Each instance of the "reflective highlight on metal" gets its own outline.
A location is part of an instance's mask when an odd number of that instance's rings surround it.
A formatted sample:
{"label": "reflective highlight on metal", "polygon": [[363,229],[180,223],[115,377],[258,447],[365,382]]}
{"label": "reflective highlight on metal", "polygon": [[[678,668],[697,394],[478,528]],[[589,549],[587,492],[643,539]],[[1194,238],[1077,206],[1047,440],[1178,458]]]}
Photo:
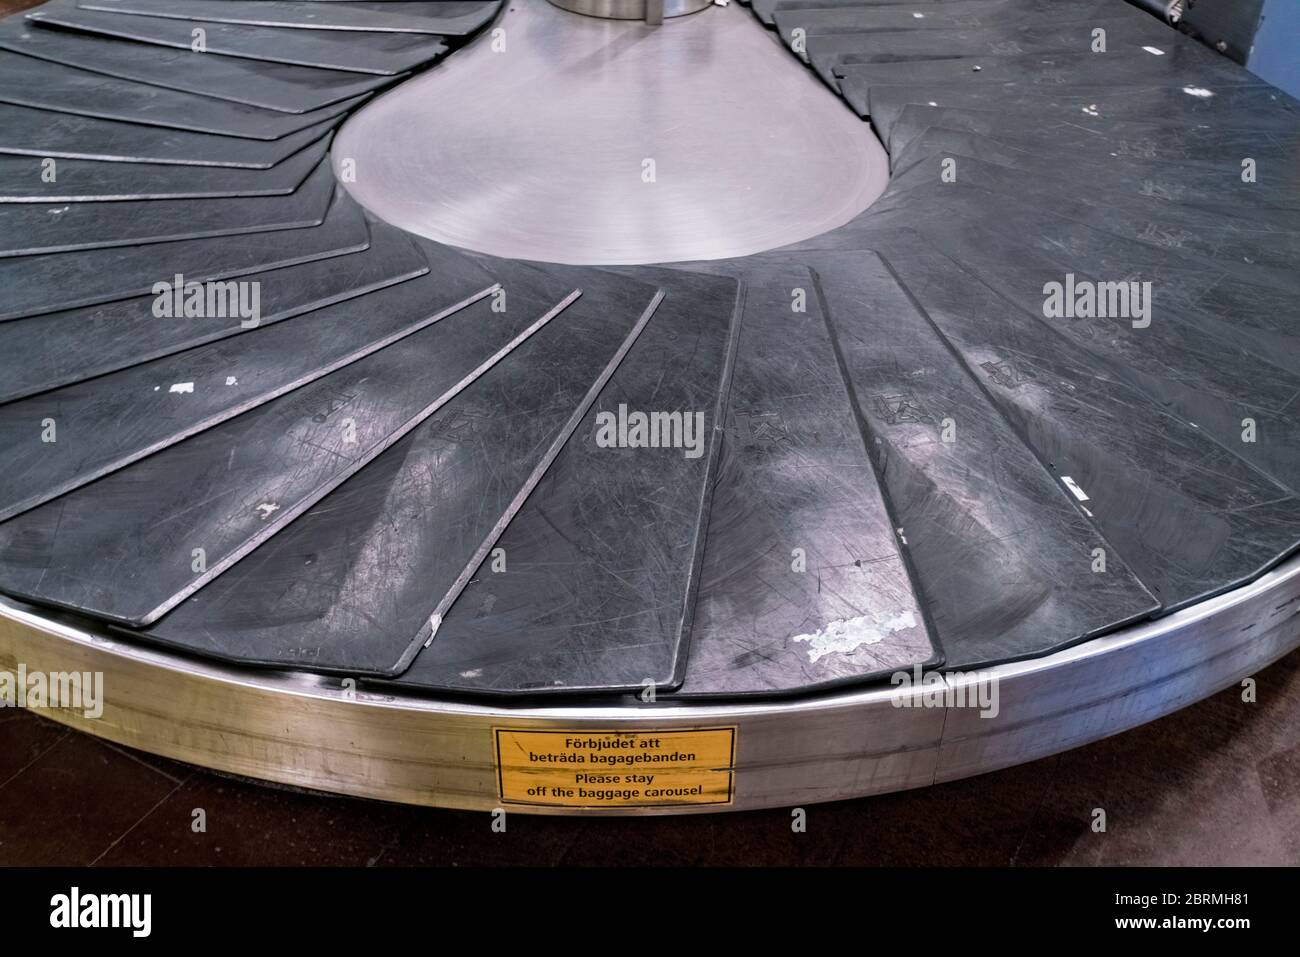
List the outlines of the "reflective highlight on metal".
{"label": "reflective highlight on metal", "polygon": [[650,23],[659,23],[664,19],[699,12],[712,4],[713,0],[548,0],[554,5],[571,12],[593,17],[616,19],[645,20]]}
{"label": "reflective highlight on metal", "polygon": [[742,256],[815,236],[850,221],[879,195],[887,180],[887,158],[877,139],[742,7],[719,7],[658,27],[580,17],[543,3],[514,4],[497,23],[504,33],[484,35],[432,72],[414,79],[355,114],[337,135],[333,161],[356,160],[356,182],[346,185],[357,200],[385,221],[440,242],[505,257],[581,264],[633,264]]}
{"label": "reflective highlight on metal", "polygon": [[[42,712],[56,721],[112,741],[223,771],[340,793],[426,805],[485,810],[500,806],[491,728],[666,730],[735,725],[737,732],[735,810],[830,801],[930,785],[1044,757],[1145,723],[1236,683],[1300,645],[1300,559],[1293,559],[1251,584],[1173,615],[1036,660],[999,666],[958,678],[945,676],[940,706],[905,706],[911,691],[889,686],[794,701],[736,704],[583,705],[544,707],[465,704],[397,694],[344,690],[338,680],[281,672],[253,672],[190,659],[95,634],[8,600],[0,600],[0,670],[103,672],[105,701],[102,717],[93,720],[76,711]],[[970,682],[996,680],[998,713],[950,704],[972,699]],[[695,813],[697,808],[641,808],[635,814]],[[565,808],[558,813],[610,816],[618,810]],[[519,813],[556,813],[555,809],[510,805]]]}

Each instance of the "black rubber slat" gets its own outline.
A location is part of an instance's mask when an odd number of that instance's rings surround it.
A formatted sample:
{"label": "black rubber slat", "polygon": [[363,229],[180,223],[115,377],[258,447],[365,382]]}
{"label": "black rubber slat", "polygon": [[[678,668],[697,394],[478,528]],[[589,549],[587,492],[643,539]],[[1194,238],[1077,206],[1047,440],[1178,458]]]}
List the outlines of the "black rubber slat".
{"label": "black rubber slat", "polygon": [[[404,685],[498,694],[639,690],[648,684],[662,690],[678,685],[685,662],[681,650],[689,632],[718,449],[718,401],[726,386],[737,311],[737,283],[728,278],[640,268],[621,271],[660,283],[666,298],[541,482],[494,545],[506,559],[505,573],[493,572],[490,558],[471,571],[474,577],[444,616],[430,646],[421,652],[402,679]],[[659,434],[666,444],[677,438],[682,446],[618,447],[598,442],[601,419],[616,422],[620,414],[680,413],[682,429]],[[686,415],[699,426],[688,434]]]}
{"label": "black rubber slat", "polygon": [[1021,27],[1030,24],[1058,24],[1103,16],[1115,9],[1114,0],[968,0],[958,4],[893,4],[880,6],[871,4],[815,9],[777,10],[774,17],[775,28],[787,39],[798,28],[806,37],[880,31],[898,31]]}
{"label": "black rubber slat", "polygon": [[[151,637],[195,651],[265,664],[287,663],[352,674],[391,675],[401,671],[429,637],[431,617],[449,594],[459,593],[465,572],[479,566],[474,555],[492,547],[492,540],[543,476],[640,333],[643,320],[651,322],[657,291],[643,283],[584,270],[561,273],[567,282],[580,277],[583,296],[545,328],[318,505],[149,629]],[[499,263],[491,267],[507,291],[508,313],[534,311],[538,294],[557,284],[551,267],[532,276],[518,265]]]}
{"label": "black rubber slat", "polygon": [[103,75],[272,110],[300,114],[373,91],[393,81],[389,78],[220,56],[170,49],[59,29],[40,28],[40,21],[12,18],[0,22],[0,48]]}
{"label": "black rubber slat", "polygon": [[[259,545],[405,435],[564,309],[569,299],[551,305],[543,314],[492,313],[488,299],[481,299],[396,342],[262,406],[198,434],[85,487],[0,524],[0,586],[10,593],[132,625],[148,625]],[[422,298],[410,304],[412,319],[433,317],[439,309]],[[403,294],[410,282],[370,295]],[[361,308],[364,299],[344,305]]]}
{"label": "black rubber slat", "polygon": [[285,195],[295,191],[324,158],[330,141],[327,136],[267,170],[152,164],[121,163],[0,154],[0,203],[39,203],[104,202],[128,200],[195,199]]}
{"label": "black rubber slat", "polygon": [[1019,28],[982,28],[884,32],[807,37],[807,59],[824,79],[833,81],[837,69],[843,64],[972,56],[1091,53],[1095,29],[1106,30],[1108,50],[1175,43],[1179,35],[1165,24],[1122,3],[1114,3],[1111,15],[1065,24],[1035,24]]}
{"label": "black rubber slat", "polygon": [[[1100,278],[1151,281],[1162,314],[1192,320],[1261,360],[1287,369],[1300,362],[1300,337],[1290,319],[1295,293],[1265,281],[1233,278],[1193,257],[1181,257],[1174,247],[1142,244],[1050,214],[1034,196],[1024,203],[1009,193],[995,194],[951,182],[939,191],[914,189],[877,201],[871,216],[798,245],[794,249],[874,249],[896,237],[898,228],[922,229],[959,262],[980,254],[990,243],[1005,250],[1010,270],[1027,250],[1065,259],[1055,281],[1064,281],[1066,273],[1102,273]],[[1042,282],[1020,292],[1039,297],[1037,312],[1041,312]],[[1277,272],[1261,271],[1260,280],[1276,279]]]}
{"label": "black rubber slat", "polygon": [[202,21],[295,29],[389,32],[461,36],[476,32],[494,16],[500,4],[494,0],[467,0],[463,2],[423,2],[411,0],[395,3],[345,2],[326,6],[292,0],[227,0],[218,4],[204,0],[77,0],[78,8],[133,15],[146,15],[188,21]]}
{"label": "black rubber slat", "polygon": [[[907,105],[894,121],[887,144],[892,156],[902,151],[914,137],[935,125],[1003,138],[1045,157],[1059,156],[1102,162],[1109,160],[1198,164],[1241,175],[1243,156],[1256,158],[1266,180],[1271,165],[1280,170],[1300,156],[1300,127],[1291,131],[1227,129],[1214,125],[1187,125],[1159,121],[1123,122],[1081,114],[1061,120],[1046,120],[987,109],[991,102],[980,109],[940,109],[914,104]],[[1205,191],[1203,200],[1213,202],[1216,191]]]}
{"label": "black rubber slat", "polygon": [[1131,122],[1157,116],[1164,124],[1212,124],[1221,128],[1288,133],[1296,129],[1300,116],[1290,105],[1292,101],[1282,93],[1271,88],[1232,86],[1213,91],[1200,87],[1163,87],[1119,86],[1079,93],[1068,90],[1054,95],[1025,92],[1018,87],[1000,84],[990,89],[969,90],[934,87],[871,87],[868,106],[873,124],[887,140],[893,123],[908,104],[928,105],[940,108],[983,108],[996,101],[1002,112],[1022,114],[1046,121],[1069,121],[1081,116]]}
{"label": "black rubber slat", "polygon": [[1099,248],[1094,263],[1098,268],[1110,269],[1121,249],[1134,267],[1155,256],[1172,266],[1204,263],[1223,275],[1243,282],[1300,292],[1300,277],[1293,267],[1300,255],[1300,218],[1291,210],[1252,209],[1248,218],[1190,205],[1179,205],[1140,195],[1115,195],[1095,187],[1063,192],[1059,186],[1062,171],[1074,172],[1073,164],[1061,160],[1041,173],[1011,169],[956,153],[931,158],[894,177],[888,197],[883,199],[882,209],[906,206],[912,191],[932,192],[944,168],[956,170],[957,180],[945,192],[959,202],[963,196],[975,198],[975,209],[994,201],[992,194],[1002,194],[1032,205],[1046,216],[1057,216],[1128,240],[1119,247]]}
{"label": "black rubber slat", "polygon": [[[1183,227],[1168,227],[1166,239],[1159,242],[1163,219],[1155,212],[1144,242],[1124,234],[1136,228],[1116,213],[1113,224],[1100,215],[1092,222],[1084,222],[1088,207],[1075,208],[1076,216],[1058,216],[1053,205],[1040,203],[1027,184],[1019,200],[1008,192],[993,192],[974,185],[948,184],[954,186],[940,201],[906,195],[885,201],[881,212],[892,210],[900,216],[910,208],[919,212],[920,200],[937,213],[940,209],[986,210],[995,205],[1002,212],[997,221],[982,222],[977,216],[953,223],[952,234],[959,237],[965,229],[994,233],[1069,262],[1063,254],[1079,256],[1075,263],[1104,274],[1119,276],[1141,275],[1152,282],[1163,303],[1212,304],[1232,321],[1253,315],[1255,302],[1268,307],[1295,293],[1297,278],[1286,270],[1244,261],[1237,263],[1227,262],[1228,250],[1237,242],[1247,249],[1258,241],[1233,237],[1226,231],[1248,225],[1248,221],[1204,215],[1222,225],[1223,254],[1217,261],[1203,252],[1183,252],[1182,244],[1204,246],[1205,240],[1196,234],[1195,207],[1177,207],[1185,216]],[[1282,232],[1272,234],[1280,245],[1294,245],[1294,234]],[[841,233],[830,233],[822,241],[829,245],[840,245]],[[851,230],[844,230],[844,242],[860,244],[847,238]]]}
{"label": "black rubber slat", "polygon": [[882,6],[906,3],[910,6],[948,4],[961,6],[970,0],[919,0],[877,0],[874,4],[869,0],[752,0],[751,6],[755,14],[767,25],[773,25],[775,13],[780,10],[819,9],[825,8],[856,7],[867,5]]}
{"label": "black rubber slat", "polygon": [[258,283],[260,316],[256,325],[227,309],[225,315],[183,315],[168,319],[153,315],[158,298],[150,295],[8,322],[2,332],[5,349],[0,355],[0,403],[89,379],[267,325],[340,302],[421,275],[429,269],[425,258],[402,232],[383,224],[373,223],[370,246],[364,251],[246,275],[244,281]]}
{"label": "black rubber slat", "polygon": [[[1300,209],[1300,164],[1267,157],[1256,158],[1257,179],[1249,182],[1241,177],[1241,159],[1212,163],[1140,160],[1127,156],[1102,155],[1094,157],[1071,157],[1071,170],[1091,187],[1074,195],[1081,200],[1089,200],[1098,191],[1114,195],[1212,210],[1217,214],[1248,220],[1268,207],[1291,210]],[[1026,148],[1014,141],[936,126],[908,139],[906,146],[890,157],[894,177],[905,175],[914,164],[960,156],[971,157],[988,163],[1041,175],[1060,172],[1060,156]]]}
{"label": "black rubber slat", "polygon": [[[486,294],[492,283],[480,267],[451,249],[441,249],[431,271],[418,278],[262,328],[126,368],[103,377],[0,406],[0,446],[6,450],[8,466],[0,479],[0,522],[316,380],[457,311]],[[61,432],[52,449],[29,425],[52,418]]]}
{"label": "black rubber slat", "polygon": [[682,696],[745,696],[822,688],[937,664],[941,657],[931,639],[871,464],[845,382],[841,376],[815,276],[807,267],[767,258],[747,260],[745,306],[730,396],[722,461],[710,513],[698,600]]}
{"label": "black rubber slat", "polygon": [[[948,667],[963,669],[1048,653],[1155,612],[1160,606],[1115,551],[1094,529],[1069,492],[1038,461],[983,394],[916,303],[877,255],[845,253],[811,258],[823,283],[845,369],[870,435],[892,507]],[[907,261],[909,275],[928,293],[949,297],[963,295],[963,276],[922,244],[896,244],[889,252],[892,261]],[[1096,571],[1099,548],[1105,557],[1105,572]]]}
{"label": "black rubber slat", "polygon": [[384,76],[395,76],[436,60],[448,50],[441,37],[419,34],[294,30],[231,24],[174,20],[157,17],[131,16],[77,8],[70,3],[51,3],[26,15],[30,21],[60,26],[92,34],[191,51],[195,42],[194,29],[203,30],[204,55],[229,56],[269,62]]}
{"label": "black rubber slat", "polygon": [[1058,93],[1067,87],[1086,88],[1099,92],[1112,85],[1266,86],[1262,80],[1230,65],[1197,43],[1176,42],[1160,47],[1125,46],[1105,54],[1083,53],[1067,54],[977,57],[846,64],[840,70],[839,89],[844,98],[863,116],[868,115],[868,95],[871,87],[942,84],[953,89],[984,90],[1002,82],[1017,82]]}
{"label": "black rubber slat", "polygon": [[27,56],[0,50],[0,101],[32,108],[145,125],[261,140],[274,140],[325,121],[335,120],[360,105],[365,94],[302,114],[284,113],[110,77]]}
{"label": "black rubber slat", "polygon": [[364,250],[369,244],[367,225],[358,205],[338,190],[323,223],[319,227],[255,233],[234,237],[216,237],[134,247],[119,247],[0,260],[0,320],[14,319],[143,295],[152,291],[155,284],[179,274],[194,282],[227,278]]}
{"label": "black rubber slat", "polygon": [[336,124],[332,119],[270,142],[168,129],[74,115],[0,103],[0,153],[85,160],[268,169],[328,134]]}
{"label": "black rubber slat", "polygon": [[[29,204],[0,204],[0,259],[197,239],[318,226],[323,220],[336,187],[331,168],[323,160],[296,191],[288,195],[190,200],[146,200],[105,203]],[[33,261],[29,268],[38,272],[45,267]]]}
{"label": "black rubber slat", "polygon": [[[1148,321],[1136,327],[1126,318],[1060,321],[1054,327],[1078,350],[1086,350],[1108,365],[1111,373],[1197,429],[1288,488],[1300,490],[1300,426],[1288,412],[1300,390],[1300,373],[1295,350],[1262,355],[1237,326],[1204,314],[1201,310],[1168,306],[1156,291],[1181,279],[1193,285],[1192,269],[1177,270],[1172,264],[1144,261],[1122,246],[1115,250],[1115,258],[1129,258],[1133,277],[1152,277],[1153,300]],[[1079,257],[1088,267],[1074,266],[1062,250],[1085,250],[1089,241],[1106,242],[1074,228],[1037,233],[1027,228],[1015,233],[1015,221],[996,231],[965,227],[959,235],[929,242],[939,246],[960,244],[967,268],[978,268],[988,286],[1028,314],[1042,313],[1044,287],[1073,273],[1076,282],[1101,282],[1115,271],[1101,255]],[[1255,423],[1255,441],[1243,441],[1243,421],[1248,418]],[[938,230],[925,228],[926,237],[933,237]]]}
{"label": "black rubber slat", "polygon": [[1125,383],[1112,364],[1071,346],[1041,318],[1020,310],[979,281],[978,275],[952,262],[954,281],[943,287],[908,277],[906,260],[894,268],[934,324],[1040,459],[1080,501],[1105,537],[1146,586],[1168,609],[1182,607],[1249,580],[1288,554],[1300,540],[1300,503],[1293,494],[1194,427]]}

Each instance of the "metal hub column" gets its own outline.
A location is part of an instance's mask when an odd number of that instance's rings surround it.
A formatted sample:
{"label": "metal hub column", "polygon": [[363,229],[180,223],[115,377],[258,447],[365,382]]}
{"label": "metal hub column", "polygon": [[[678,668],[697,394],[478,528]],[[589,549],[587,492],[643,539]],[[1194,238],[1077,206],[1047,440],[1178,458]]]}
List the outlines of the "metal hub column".
{"label": "metal hub column", "polygon": [[549,0],[552,4],[568,11],[588,16],[616,19],[641,20],[651,23],[660,23],[664,19],[699,12],[711,4],[712,0]]}

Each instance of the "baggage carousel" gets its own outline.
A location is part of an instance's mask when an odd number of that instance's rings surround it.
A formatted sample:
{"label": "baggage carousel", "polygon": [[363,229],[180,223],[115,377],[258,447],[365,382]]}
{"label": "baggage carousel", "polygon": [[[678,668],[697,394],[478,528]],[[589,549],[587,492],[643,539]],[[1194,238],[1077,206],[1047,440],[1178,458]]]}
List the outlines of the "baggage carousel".
{"label": "baggage carousel", "polygon": [[570,814],[683,813],[805,804],[930,785],[1042,757],[1139,725],[1238,682],[1300,645],[1300,269],[1300,103],[1174,27],[1181,6],[1106,0],[755,0],[750,6],[614,0],[419,2],[415,0],[55,0],[0,25],[0,606],[0,673],[103,678],[101,709],[47,708],[48,717],[115,742],[227,772],[325,791],[437,806]]}

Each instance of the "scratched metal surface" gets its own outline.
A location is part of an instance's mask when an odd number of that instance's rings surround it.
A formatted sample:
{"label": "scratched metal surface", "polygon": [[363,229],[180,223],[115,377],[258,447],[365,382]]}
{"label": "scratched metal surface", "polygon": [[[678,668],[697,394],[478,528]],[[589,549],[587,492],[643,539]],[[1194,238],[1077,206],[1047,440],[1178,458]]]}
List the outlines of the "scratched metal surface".
{"label": "scratched metal surface", "polygon": [[[423,328],[272,401],[0,525],[0,586],[7,592],[128,624],[148,625],[311,506],[437,410],[565,304],[563,299],[542,309],[494,313],[485,297],[468,304],[432,303],[423,295],[410,297],[411,318],[423,317]],[[419,279],[370,294],[385,299],[402,298]],[[203,549],[204,560],[196,567],[194,549]],[[364,298],[336,307],[361,306]],[[267,335],[289,327],[278,324]]]}
{"label": "scratched metal surface", "polygon": [[940,661],[894,533],[894,524],[878,488],[846,383],[840,374],[816,276],[808,267],[773,259],[737,267],[746,282],[746,295],[720,468],[709,517],[701,582],[682,696],[738,696],[792,692],[876,677]]}
{"label": "scratched metal surface", "polygon": [[0,50],[0,101],[38,109],[167,128],[263,140],[275,140],[343,114],[359,106],[366,98],[364,94],[299,114],[279,112],[110,77],[45,60]]}
{"label": "scratched metal surface", "polygon": [[[333,156],[355,158],[358,174],[348,188],[359,202],[388,222],[429,238],[495,255],[565,263],[630,264],[735,257],[818,234],[852,219],[873,201],[885,184],[886,160],[871,132],[842,107],[742,9],[715,7],[653,27],[638,22],[584,17],[538,2],[513,5],[501,20],[506,48],[483,36],[443,65],[395,89],[352,117],[337,135]],[[492,115],[521,119],[485,124]],[[674,105],[692,103],[689,119]]]}
{"label": "scratched metal surface", "polygon": [[588,270],[543,270],[497,261],[486,268],[502,280],[509,314],[532,315],[576,285],[584,294],[561,315],[392,448],[257,551],[175,609],[149,630],[151,638],[202,653],[263,663],[290,664],[356,673],[392,674],[404,668],[428,638],[431,617],[455,590],[462,575],[478,566],[473,557],[510,510],[547,448],[568,436],[569,420],[596,396],[592,389],[618,366],[618,354],[654,302],[656,289],[645,283]]}
{"label": "scratched metal surface", "polygon": [[[104,203],[0,204],[0,260],[11,257],[30,258],[48,254],[179,241],[317,226],[325,219],[336,186],[328,164],[322,161],[294,193],[269,197],[238,197],[191,200],[150,200]],[[38,273],[44,267],[34,258],[31,268]]]}
{"label": "scratched metal surface", "polygon": [[[425,34],[292,30],[247,25],[204,22],[205,55],[227,56],[374,75],[395,76],[439,58],[448,50],[443,37]],[[57,0],[27,14],[28,21],[53,24],[82,32],[189,50],[194,42],[194,22],[82,9]]]}
{"label": "scratched metal surface", "polygon": [[219,167],[189,167],[164,164],[117,163],[74,159],[55,159],[53,179],[43,174],[50,168],[44,157],[0,154],[0,203],[45,203],[100,202],[151,199],[203,199],[232,197],[288,195],[296,190],[326,154],[329,140],[327,136],[266,171]]}
{"label": "scratched metal surface", "polygon": [[[667,295],[561,454],[497,542],[507,561],[505,574],[493,572],[490,558],[475,569],[473,578],[442,621],[431,645],[420,653],[400,680],[402,686],[494,694],[638,690],[648,682],[663,690],[679,684],[685,663],[683,644],[691,631],[701,554],[718,453],[718,400],[726,389],[737,308],[737,283],[730,278],[637,268],[625,272],[658,283]],[[620,407],[632,412],[682,412],[701,424],[694,449],[609,447],[597,443],[598,416],[618,416]]]}
{"label": "scratched metal surface", "polygon": [[66,30],[41,28],[40,21],[11,18],[0,22],[0,48],[107,76],[298,115],[366,93],[393,82],[393,78],[327,70],[193,52],[188,49],[152,48],[146,58],[135,43]]}
{"label": "scratched metal surface", "polygon": [[[148,294],[156,283],[180,273],[190,282],[228,278],[366,249],[370,239],[363,212],[345,194],[338,190],[322,224],[314,228],[253,233],[242,236],[194,239],[153,246],[130,246],[0,259],[0,320],[14,319]],[[164,256],[167,266],[159,269]]]}
{"label": "scratched metal surface", "polygon": [[228,0],[215,4],[206,0],[77,0],[78,8],[125,14],[149,15],[188,21],[205,21],[296,29],[389,32],[461,36],[476,32],[494,16],[500,5],[499,0],[467,0],[428,2],[409,0],[399,3],[347,2],[327,6],[291,0]]}
{"label": "scratched metal surface", "polygon": [[[276,323],[127,368],[96,380],[68,386],[0,407],[0,448],[4,449],[6,468],[0,476],[0,520],[18,514],[305,385],[421,329],[431,319],[493,285],[487,273],[466,256],[450,249],[428,250],[429,270],[418,278]],[[32,425],[50,417],[58,424],[61,439],[50,448]]]}
{"label": "scratched metal surface", "polygon": [[[75,383],[246,332],[238,315],[182,316],[162,322],[153,314],[154,294],[7,322],[3,330],[4,351],[0,351],[0,403]],[[247,274],[241,280],[258,284],[260,317],[257,329],[427,273],[430,265],[408,236],[384,224],[370,223],[370,247],[360,251],[286,267]]]}
{"label": "scratched metal surface", "polygon": [[326,135],[335,125],[333,121],[324,122],[273,141],[262,141],[152,127],[0,103],[0,153],[107,161],[268,169]]}

